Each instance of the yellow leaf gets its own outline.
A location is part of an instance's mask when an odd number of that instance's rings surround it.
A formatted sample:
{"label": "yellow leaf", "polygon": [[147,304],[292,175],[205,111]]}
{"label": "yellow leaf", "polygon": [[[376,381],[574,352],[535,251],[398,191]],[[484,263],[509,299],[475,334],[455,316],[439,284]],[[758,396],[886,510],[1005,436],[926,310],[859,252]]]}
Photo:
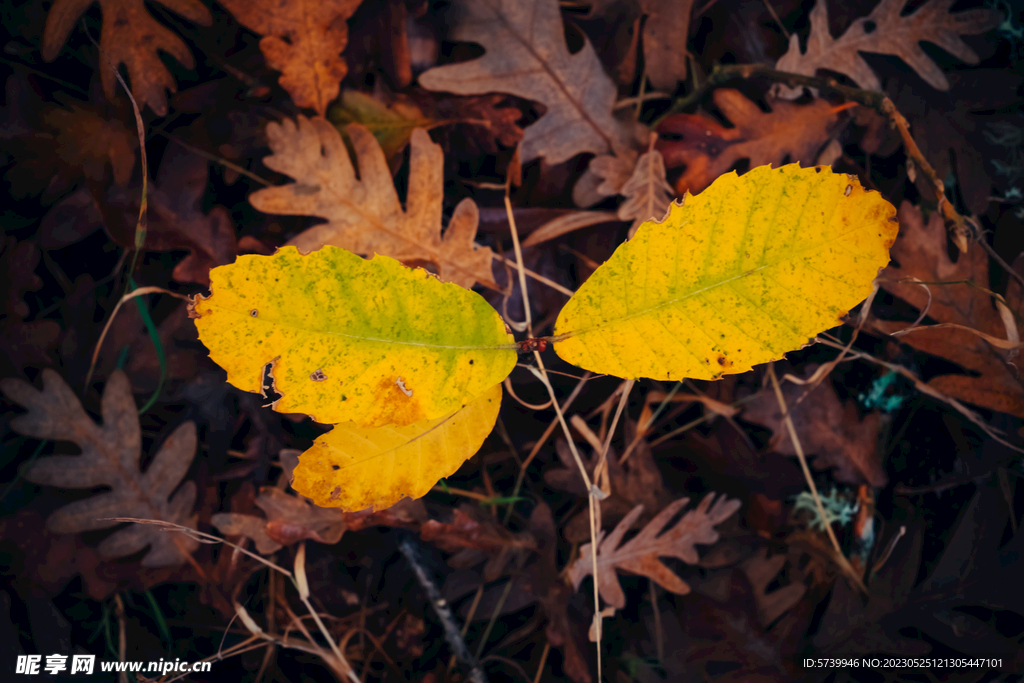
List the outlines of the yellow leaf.
{"label": "yellow leaf", "polygon": [[350,512],[370,508],[381,509],[389,507],[405,497],[416,498],[423,496],[442,478],[453,474],[483,443],[495,423],[501,401],[501,385],[497,384],[476,399],[448,415],[402,427],[390,426],[367,428],[350,423],[339,424],[315,441],[313,446],[301,456],[292,487],[322,507],[340,507]]}
{"label": "yellow leaf", "polygon": [[733,172],[717,179],[707,190],[672,207],[663,222],[644,222],[631,242],[624,243],[583,285],[561,311],[555,327],[555,350],[562,358],[590,371],[628,377],[715,379],[777,358],[806,344],[812,336],[837,324],[841,315],[864,299],[871,291],[873,278],[889,261],[888,250],[896,236],[895,208],[877,193],[864,190],[854,176],[833,173],[826,167],[803,169],[794,164],[779,168],[759,167],[740,177]]}
{"label": "yellow leaf", "polygon": [[502,319],[480,295],[453,284],[440,282],[425,270],[408,268],[388,257],[378,255],[369,261],[338,248],[328,246],[303,257],[295,247],[284,247],[272,256],[249,255],[210,271],[211,297],[194,301],[193,312],[201,341],[208,347],[212,359],[228,371],[228,381],[244,391],[261,392],[264,366],[271,363],[275,389],[282,397],[273,405],[277,411],[305,413],[324,424],[353,421],[362,426],[407,425],[447,415],[503,380],[516,363],[516,352]]}

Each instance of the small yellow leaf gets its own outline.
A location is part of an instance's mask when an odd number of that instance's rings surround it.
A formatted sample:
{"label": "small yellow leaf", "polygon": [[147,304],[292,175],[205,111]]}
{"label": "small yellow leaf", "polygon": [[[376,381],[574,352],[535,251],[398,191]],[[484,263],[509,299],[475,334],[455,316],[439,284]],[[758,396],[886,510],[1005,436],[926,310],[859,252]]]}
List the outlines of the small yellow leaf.
{"label": "small yellow leaf", "polygon": [[318,438],[310,449],[303,454],[294,473],[293,487],[321,507],[340,507],[350,512],[370,508],[381,509],[389,507],[405,497],[422,498],[441,478],[452,475],[469,457],[475,454],[492,429],[497,417],[502,397],[501,385],[497,384],[476,399],[448,415],[402,427],[386,426],[372,428],[360,427],[350,422],[336,425],[331,431]]}
{"label": "small yellow leaf", "polygon": [[719,177],[707,190],[672,207],[664,221],[643,223],[633,240],[621,246],[583,285],[561,311],[555,327],[555,350],[563,359],[591,371],[628,378],[715,379],[777,358],[806,344],[816,334],[837,324],[842,315],[869,295],[874,277],[889,261],[888,249],[896,238],[895,208],[877,193],[864,190],[856,178],[823,167],[803,169],[793,164],[779,168],[759,167],[742,176],[731,173]]}
{"label": "small yellow leaf", "polygon": [[273,405],[277,411],[305,413],[323,424],[353,421],[362,426],[407,425],[448,415],[504,379],[516,363],[516,352],[502,319],[481,295],[453,284],[440,282],[425,270],[408,268],[393,259],[379,255],[368,261],[344,250],[328,246],[304,256],[294,247],[284,247],[272,256],[249,255],[210,271],[211,296],[197,299],[192,308],[201,341],[208,347],[212,359],[227,370],[229,383],[245,391],[261,392],[265,365],[272,364],[273,387],[282,397]]}

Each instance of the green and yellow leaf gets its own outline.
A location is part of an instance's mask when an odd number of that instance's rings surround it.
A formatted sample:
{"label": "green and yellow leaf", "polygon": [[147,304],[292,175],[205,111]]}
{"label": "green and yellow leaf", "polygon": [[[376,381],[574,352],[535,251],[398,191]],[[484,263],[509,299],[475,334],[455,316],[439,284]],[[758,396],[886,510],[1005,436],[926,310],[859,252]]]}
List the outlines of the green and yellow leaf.
{"label": "green and yellow leaf", "polygon": [[480,295],[451,283],[442,283],[425,270],[409,268],[390,258],[378,255],[368,261],[342,249],[328,246],[304,256],[294,247],[284,247],[272,256],[245,255],[234,263],[210,270],[211,296],[197,298],[192,307],[200,337],[214,361],[227,371],[229,383],[245,391],[262,392],[265,365],[270,364],[275,391],[281,395],[274,405],[277,411],[303,413],[322,423],[355,422],[359,426],[408,425],[448,415],[503,380],[516,362],[516,352],[502,319]]}
{"label": "green and yellow leaf", "polygon": [[555,351],[564,359],[587,370],[629,378],[710,379],[747,370],[805,345],[814,335],[837,324],[841,316],[868,296],[878,271],[889,262],[889,251],[898,231],[894,208],[877,193],[864,190],[854,176],[834,173],[827,167],[803,169],[794,164],[779,168],[759,167],[739,177],[734,172],[720,177],[704,192],[673,205],[664,221],[643,223],[632,241],[624,244],[585,282],[559,314],[555,330]]}
{"label": "green and yellow leaf", "polygon": [[475,454],[492,429],[497,417],[502,395],[501,385],[497,384],[476,399],[446,416],[404,426],[360,427],[350,422],[336,425],[331,431],[318,438],[312,447],[302,455],[294,474],[293,488],[323,507],[340,507],[348,511],[388,508],[404,497],[418,498],[426,494],[440,479],[451,475],[470,457]]}

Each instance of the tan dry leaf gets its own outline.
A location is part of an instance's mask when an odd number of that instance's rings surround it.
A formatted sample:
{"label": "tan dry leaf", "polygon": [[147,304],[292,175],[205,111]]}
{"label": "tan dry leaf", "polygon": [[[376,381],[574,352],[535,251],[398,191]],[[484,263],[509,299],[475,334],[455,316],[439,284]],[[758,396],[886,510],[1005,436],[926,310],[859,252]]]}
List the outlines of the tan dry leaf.
{"label": "tan dry leaf", "polygon": [[[739,160],[748,159],[750,168],[770,164],[781,165],[786,159],[806,165],[813,164],[823,146],[838,133],[842,123],[838,115],[826,100],[817,99],[803,106],[784,101],[769,101],[772,111],[764,112],[753,102],[736,90],[722,88],[713,93],[713,102],[734,126],[728,129],[706,115],[677,114],[666,118],[658,128],[661,137],[655,146],[663,155],[666,166],[670,169],[685,165],[686,170],[676,183],[676,192],[681,195],[688,191],[695,194],[709,186],[716,178],[732,169]],[[665,135],[680,136],[678,140],[666,139]]]}
{"label": "tan dry leaf", "polygon": [[[46,528],[56,533],[76,533],[108,528],[119,525],[107,518],[128,517],[165,521],[194,528],[197,517],[193,512],[196,496],[196,485],[191,481],[179,486],[195,455],[197,441],[194,422],[183,422],[168,436],[144,472],[140,472],[141,431],[129,380],[123,372],[115,371],[108,380],[102,396],[102,427],[89,417],[70,388],[55,370],[47,368],[42,372],[43,390],[39,392],[26,380],[11,378],[0,379],[0,390],[10,400],[27,408],[28,413],[15,417],[9,424],[17,432],[34,438],[74,442],[82,451],[80,455],[41,457],[24,477],[33,483],[69,489],[111,488],[106,491],[64,506],[49,516]],[[170,534],[155,525],[133,524],[115,532],[102,541],[97,549],[102,558],[117,558],[135,554],[150,545],[141,563],[143,567],[162,567],[182,564],[199,543],[182,534]]]}
{"label": "tan dry leaf", "polygon": [[498,0],[457,0],[454,4],[455,24],[448,37],[452,40],[478,43],[487,50],[483,56],[470,61],[433,68],[419,76],[419,82],[425,89],[467,95],[501,92],[541,102],[547,110],[537,121],[526,128],[519,149],[522,164],[541,156],[549,164],[558,164],[580,153],[604,154],[633,147],[634,125],[613,117],[612,108],[616,98],[616,86],[604,70],[590,41],[585,38],[583,47],[573,55],[568,52],[558,0],[523,0],[519,2],[502,2]]}
{"label": "tan dry leaf", "polygon": [[362,0],[220,0],[223,4],[240,23],[264,37],[260,41],[260,47],[270,67],[282,73],[279,83],[289,94],[298,107],[314,109],[321,117],[325,114],[329,103],[338,96],[341,81],[347,73],[347,65],[341,55],[348,41],[348,19],[360,4]]}
{"label": "tan dry leaf", "polygon": [[632,174],[618,192],[627,199],[618,208],[618,218],[624,221],[633,221],[628,235],[631,237],[642,223],[649,220],[659,221],[663,219],[675,194],[674,190],[668,183],[666,177],[666,169],[663,156],[658,150],[653,149],[640,155]]}
{"label": "tan dry leaf", "polygon": [[[116,81],[111,65],[116,68],[126,64],[133,93],[142,108],[147,105],[159,116],[164,116],[167,112],[166,89],[176,93],[176,85],[173,77],[161,60],[159,52],[167,52],[188,69],[194,68],[193,57],[185,43],[176,35],[153,18],[145,8],[143,0],[97,0],[101,6],[102,20],[100,47],[103,57],[100,61],[99,69],[104,91],[108,99],[115,95]],[[55,60],[77,21],[94,0],[55,0],[48,14],[44,31],[41,50],[44,60],[48,62]],[[205,26],[212,25],[212,17],[207,7],[199,0],[156,0],[164,7],[193,22]]]}
{"label": "tan dry leaf", "polygon": [[[984,288],[989,286],[989,259],[983,248],[972,241],[967,252],[953,262],[946,248],[947,236],[942,217],[934,212],[926,223],[919,208],[905,201],[899,208],[900,233],[891,251],[893,262],[881,274],[883,288],[921,310],[927,309],[927,315],[939,323],[956,323],[1004,340],[1008,335],[989,294],[964,284],[924,285],[897,282],[906,278],[916,278],[923,282],[951,282],[965,280]],[[978,336],[964,330],[944,328],[936,330],[921,329],[902,336],[898,340],[918,350],[949,360],[972,374],[943,374],[929,380],[928,385],[943,394],[988,409],[1024,418],[1024,389],[1014,369],[1009,367],[999,352]],[[909,323],[872,319],[872,326],[881,332],[890,333],[910,327]],[[1020,289],[1012,281],[1006,298],[1011,310],[1019,312],[1024,310]]]}
{"label": "tan dry leaf", "polygon": [[226,535],[243,535],[253,540],[259,553],[268,555],[284,547],[306,539],[332,545],[338,542],[346,529],[345,513],[337,509],[320,508],[309,501],[287,493],[275,487],[263,487],[254,502],[264,511],[266,518],[230,512],[213,514],[210,522]]}
{"label": "tan dry leaf", "polygon": [[[882,91],[881,82],[859,53],[864,52],[897,56],[913,68],[922,79],[938,90],[947,91],[950,85],[941,70],[921,48],[920,43],[924,41],[934,44],[969,64],[977,64],[978,56],[959,36],[984,33],[998,26],[1002,19],[1000,13],[992,10],[978,9],[950,14],[949,10],[956,0],[931,0],[906,16],[900,15],[908,0],[882,0],[868,16],[855,20],[839,39],[831,38],[826,0],[818,0],[810,15],[810,29],[806,52],[801,52],[799,38],[796,34],[791,35],[788,52],[775,63],[778,70],[813,76],[820,68],[849,76],[860,88],[876,91]],[[772,90],[781,98],[796,99],[804,89],[779,85]]]}
{"label": "tan dry leaf", "polygon": [[[816,455],[812,464],[817,469],[836,468],[834,475],[837,481],[857,485],[865,483],[875,487],[884,487],[887,481],[878,450],[878,435],[881,423],[879,413],[871,413],[860,421],[855,403],[842,404],[827,378],[815,387],[801,400],[810,387],[789,382],[782,384],[783,395],[803,450],[808,455]],[[774,391],[769,388],[761,390],[744,408],[743,419],[769,427],[774,434],[769,445],[774,452],[793,457],[797,454],[786,426]],[[818,364],[809,364],[802,378],[811,378]]]}
{"label": "tan dry leaf", "polygon": [[[624,571],[644,576],[654,581],[667,590],[679,594],[687,594],[691,588],[660,561],[658,557],[676,557],[690,564],[696,564],[699,560],[695,545],[716,543],[720,535],[713,527],[724,521],[740,508],[740,501],[727,499],[724,495],[715,500],[717,494],[709,493],[694,510],[689,511],[671,528],[665,529],[666,524],[690,501],[689,497],[674,501],[663,510],[633,538],[623,543],[622,539],[643,512],[643,505],[638,505],[599,543],[597,557],[598,584],[601,597],[607,604],[620,609],[626,605],[626,598],[618,579],[617,572]],[[569,567],[568,576],[576,590],[581,581],[593,572],[590,543],[580,547],[580,557]]]}
{"label": "tan dry leaf", "polygon": [[355,123],[345,127],[357,155],[359,179],[340,134],[326,119],[299,117],[297,124],[291,120],[267,125],[268,140],[273,154],[263,160],[267,167],[296,179],[296,183],[257,191],[249,198],[253,206],[264,213],[318,216],[329,220],[303,232],[288,243],[306,254],[328,244],[364,255],[381,254],[412,264],[434,263],[441,279],[469,288],[477,281],[496,290],[491,267],[493,251],[474,244],[478,222],[478,210],[473,200],[465,199],[456,206],[443,238],[441,232],[443,188],[443,152],[421,128],[412,133],[407,210],[401,207],[382,149],[370,132]]}

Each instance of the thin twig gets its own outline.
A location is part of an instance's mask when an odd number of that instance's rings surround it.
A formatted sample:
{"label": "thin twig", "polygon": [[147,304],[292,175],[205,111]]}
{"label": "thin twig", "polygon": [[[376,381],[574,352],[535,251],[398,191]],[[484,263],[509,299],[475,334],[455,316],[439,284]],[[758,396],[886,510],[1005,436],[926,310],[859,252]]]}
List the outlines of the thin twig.
{"label": "thin twig", "polygon": [[768,363],[768,375],[771,381],[785,423],[802,469],[805,478],[815,502],[819,515],[825,523],[825,529],[836,554],[835,560],[841,565],[848,577],[856,582],[857,586],[865,595],[867,590],[863,583],[849,565],[839,545],[833,529],[827,521],[827,517],[824,507],[810,471],[807,461],[777,378],[774,371],[774,363]]}
{"label": "thin twig", "polygon": [[425,569],[419,561],[416,549],[410,537],[405,536],[399,544],[399,549],[412,568],[417,579],[442,623],[446,640],[456,656],[461,661],[470,669],[469,677],[475,683],[486,683],[487,679],[479,663],[469,650],[456,623],[449,604],[442,596],[438,588],[429,577]]}

